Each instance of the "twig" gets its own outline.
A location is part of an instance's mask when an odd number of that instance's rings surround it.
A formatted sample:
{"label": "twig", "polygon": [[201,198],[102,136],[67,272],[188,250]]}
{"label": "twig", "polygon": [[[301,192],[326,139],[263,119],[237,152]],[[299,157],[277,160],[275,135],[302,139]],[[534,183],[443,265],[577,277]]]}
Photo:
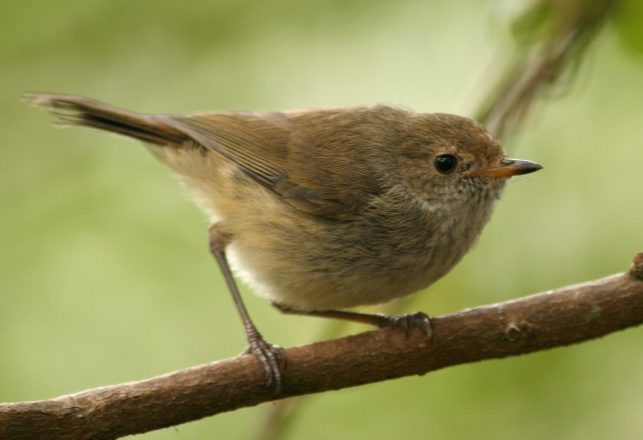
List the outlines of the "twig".
{"label": "twig", "polygon": [[[546,22],[551,28],[545,38],[539,39],[537,43],[516,45],[516,50],[519,54],[515,63],[509,67],[501,78],[479,106],[475,119],[483,123],[498,138],[504,138],[508,132],[516,130],[529,111],[533,109],[536,98],[555,85],[560,84],[562,76],[574,74],[584,54],[614,9],[616,2],[612,0],[590,0],[569,2],[564,5],[555,5],[547,0],[537,0],[527,12],[526,17],[533,16],[551,15]],[[533,23],[529,30],[534,33],[540,27]],[[567,84],[571,83],[568,78]]]}
{"label": "twig", "polygon": [[[455,365],[522,354],[585,341],[643,323],[643,254],[638,254],[629,272],[497,304],[475,308],[433,319],[434,338],[429,342],[421,331],[406,334],[397,329],[375,331],[286,350],[288,361],[282,398],[337,389],[427,372]],[[145,380],[98,388],[49,400],[0,405],[0,438],[21,439],[113,439],[126,435],[145,432],[268,401],[273,399],[265,385],[264,372],[254,356],[244,355]]]}

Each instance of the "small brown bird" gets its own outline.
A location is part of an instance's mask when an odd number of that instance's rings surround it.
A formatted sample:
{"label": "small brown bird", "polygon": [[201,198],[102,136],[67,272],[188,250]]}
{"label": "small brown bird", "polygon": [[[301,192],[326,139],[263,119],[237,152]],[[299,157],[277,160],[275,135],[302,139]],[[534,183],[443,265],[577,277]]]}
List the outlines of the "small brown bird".
{"label": "small brown bird", "polygon": [[542,166],[530,161],[506,159],[500,145],[481,124],[462,116],[434,113],[417,113],[386,106],[262,113],[225,112],[184,115],[157,115],[133,113],[82,97],[50,94],[31,94],[31,101],[56,110],[61,124],[87,126],[139,139],[178,176],[213,223],[209,230],[210,248],[222,271],[242,319],[251,351],[260,359],[274,392],[281,390],[283,352],[265,341],[254,326],[240,297],[229,266],[254,289],[284,312],[354,320],[382,327],[389,325],[421,325],[430,336],[430,320],[424,313],[398,316],[373,315],[336,310],[361,305],[380,303],[418,291],[445,275],[465,254],[480,234],[508,178],[536,171]]}

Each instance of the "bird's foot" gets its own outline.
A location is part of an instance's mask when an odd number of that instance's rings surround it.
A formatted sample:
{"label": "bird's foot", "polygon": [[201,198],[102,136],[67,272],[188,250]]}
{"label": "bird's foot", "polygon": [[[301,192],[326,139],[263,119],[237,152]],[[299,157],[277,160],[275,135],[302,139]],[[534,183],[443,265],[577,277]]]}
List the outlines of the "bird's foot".
{"label": "bird's foot", "polygon": [[266,385],[272,392],[276,396],[281,393],[283,386],[283,372],[286,366],[286,357],[284,349],[279,346],[271,344],[264,340],[262,336],[258,333],[249,337],[249,347],[241,354],[253,354],[260,362],[266,377]]}
{"label": "bird's foot", "polygon": [[394,327],[403,329],[407,337],[409,336],[411,329],[416,328],[420,329],[426,336],[429,341],[432,337],[432,324],[431,319],[425,312],[417,312],[408,314],[390,315],[378,314],[377,326],[380,328]]}

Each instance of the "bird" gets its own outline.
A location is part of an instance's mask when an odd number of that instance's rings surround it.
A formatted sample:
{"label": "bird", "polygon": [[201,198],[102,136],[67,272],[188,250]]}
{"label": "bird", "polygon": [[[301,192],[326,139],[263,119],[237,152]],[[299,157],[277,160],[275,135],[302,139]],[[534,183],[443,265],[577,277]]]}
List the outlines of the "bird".
{"label": "bird", "polygon": [[148,150],[171,170],[211,222],[208,231],[210,250],[221,270],[242,322],[249,345],[247,352],[255,355],[265,371],[267,386],[277,394],[282,391],[286,361],[282,348],[266,341],[252,321],[239,292],[235,275],[283,312],[358,321],[377,326],[420,326],[430,338],[430,318],[424,312],[402,315],[365,314],[343,309],[364,305],[378,304],[422,290],[449,272],[475,243],[510,177],[538,171],[543,166],[532,161],[507,158],[498,140],[481,124],[467,117],[443,113],[422,113],[385,105],[265,112],[206,112],[183,115],[136,113],[81,96],[32,92],[27,99],[54,112],[59,125],[89,127],[141,140]]}

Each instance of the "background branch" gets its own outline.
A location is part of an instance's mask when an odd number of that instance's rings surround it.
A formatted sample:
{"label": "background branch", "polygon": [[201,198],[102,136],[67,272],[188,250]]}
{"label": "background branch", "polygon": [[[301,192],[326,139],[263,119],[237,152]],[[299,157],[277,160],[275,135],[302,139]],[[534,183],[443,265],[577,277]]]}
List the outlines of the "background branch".
{"label": "background branch", "polygon": [[[420,331],[407,335],[397,329],[385,329],[286,350],[288,361],[284,392],[279,398],[337,389],[432,371],[450,366],[488,359],[507,357],[580,342],[643,323],[643,254],[639,253],[629,272],[497,304],[467,310],[433,319],[434,337],[429,342]],[[244,355],[145,380],[98,388],[49,400],[0,405],[0,438],[23,439],[113,439],[125,435],[145,432],[268,401],[274,399],[265,387],[265,375],[254,356]]]}
{"label": "background branch", "polygon": [[513,63],[509,63],[507,68],[485,98],[476,113],[475,119],[483,123],[498,138],[502,138],[518,129],[521,123],[532,108],[536,98],[555,86],[569,87],[586,51],[609,17],[614,11],[616,2],[612,0],[571,1],[564,4],[556,4],[547,0],[536,0],[528,10],[514,22],[514,31],[516,38]]}

